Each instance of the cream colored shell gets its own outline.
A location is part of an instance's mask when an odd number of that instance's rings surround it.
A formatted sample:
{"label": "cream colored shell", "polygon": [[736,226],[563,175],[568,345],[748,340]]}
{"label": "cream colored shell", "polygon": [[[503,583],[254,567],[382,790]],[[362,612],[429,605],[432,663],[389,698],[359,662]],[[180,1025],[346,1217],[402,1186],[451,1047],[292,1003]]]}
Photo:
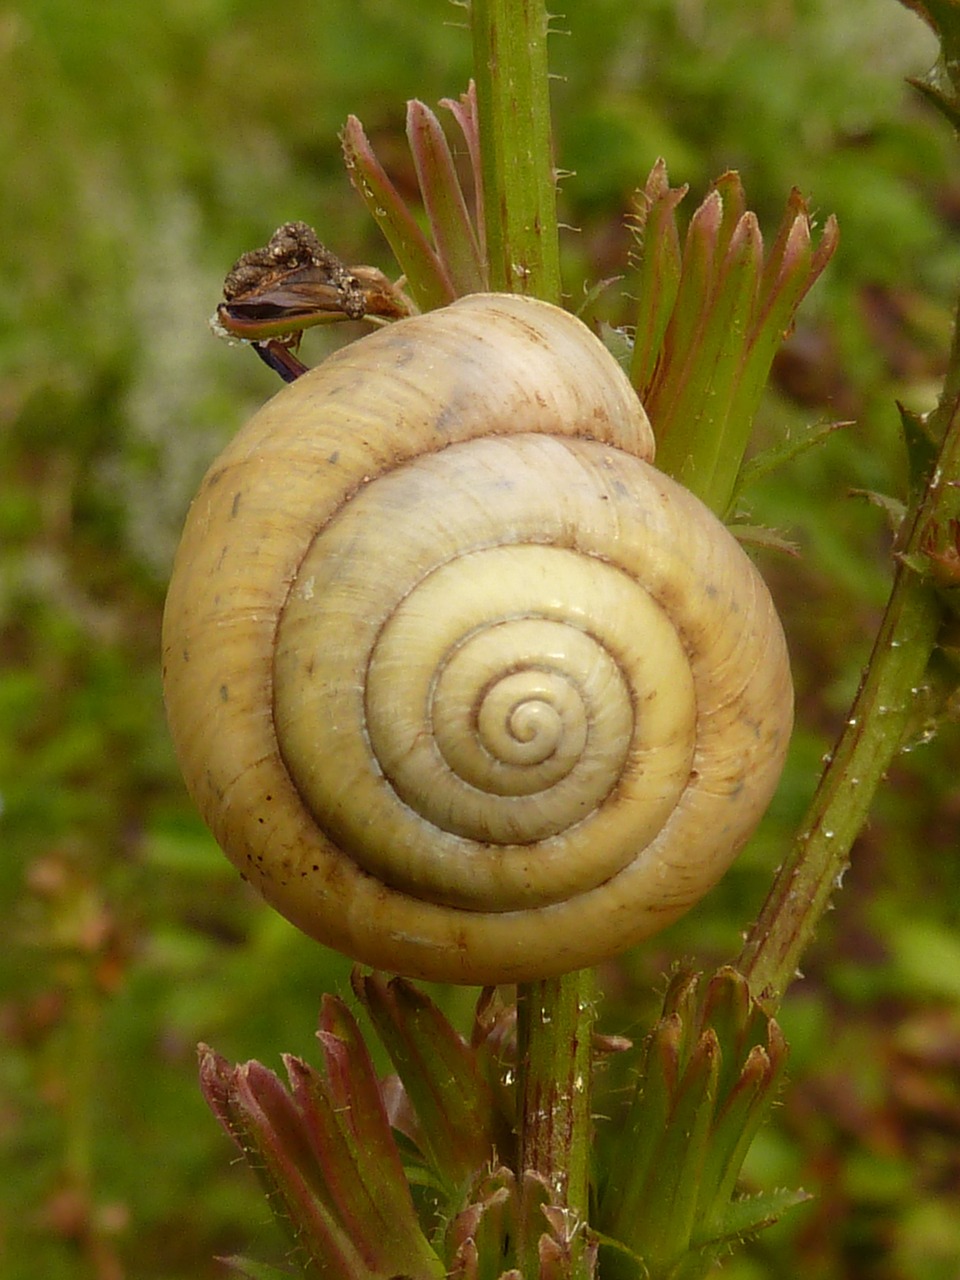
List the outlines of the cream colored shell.
{"label": "cream colored shell", "polygon": [[213,464],[192,507],[175,565],[164,621],[165,690],[172,735],[190,791],[225,852],[271,904],[315,938],[373,966],[430,979],[484,983],[526,980],[592,964],[641,940],[679,916],[720,877],[757,823],[777,783],[791,727],[792,699],[784,638],[765,586],[734,540],[698,501],[649,465],[653,436],[634,394],[612,357],[577,319],[547,304],[503,295],[472,295],[445,309],[396,323],[347,347],[271,399]]}

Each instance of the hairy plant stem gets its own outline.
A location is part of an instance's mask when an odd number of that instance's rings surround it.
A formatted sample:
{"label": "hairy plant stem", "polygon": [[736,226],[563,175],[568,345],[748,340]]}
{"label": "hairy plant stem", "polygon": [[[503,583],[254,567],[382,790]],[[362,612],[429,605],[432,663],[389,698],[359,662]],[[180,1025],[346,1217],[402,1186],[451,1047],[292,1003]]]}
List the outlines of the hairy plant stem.
{"label": "hairy plant stem", "polygon": [[549,18],[543,0],[472,0],[471,9],[474,66],[477,91],[485,217],[491,288],[498,291],[527,294],[555,303],[561,302],[560,270],[546,44]]}
{"label": "hairy plant stem", "polygon": [[[588,1216],[588,1184],[591,1131],[591,1086],[592,1030],[595,1013],[595,971],[583,970],[561,976],[518,986],[518,1057],[519,1173],[532,1170],[546,1180],[552,1193],[550,1201],[568,1212],[567,1233],[571,1239],[571,1280],[588,1275],[583,1255],[585,1238],[582,1228]],[[521,1230],[529,1237],[521,1243],[520,1257],[536,1259],[536,1242],[547,1226],[539,1214],[521,1213]],[[536,1189],[524,1188],[524,1194]]]}
{"label": "hairy plant stem", "polygon": [[[561,289],[546,42],[549,18],[543,0],[472,0],[471,15],[491,288],[526,294],[559,304]],[[584,1234],[575,1225],[586,1222],[591,1121],[590,1063],[595,981],[592,971],[579,971],[558,978],[523,984],[518,988],[518,1054],[519,1176],[529,1170],[541,1176],[551,1189],[553,1203],[567,1211],[572,1241],[572,1277],[586,1274],[582,1245]],[[531,1267],[537,1256],[537,1240],[548,1225],[539,1213],[521,1213],[521,1255]]]}
{"label": "hairy plant stem", "polygon": [[939,453],[924,486],[903,521],[896,551],[899,558],[892,589],[870,659],[845,727],[815,793],[788,859],[782,865],[756,923],[748,934],[738,962],[755,996],[772,1013],[797,970],[798,962],[843,875],[854,842],[867,817],[875,793],[895,755],[901,750],[943,617],[943,608],[932,579],[917,571],[926,536],[957,513],[960,466],[960,323],[958,319],[949,371],[941,401],[930,425],[942,436]]}

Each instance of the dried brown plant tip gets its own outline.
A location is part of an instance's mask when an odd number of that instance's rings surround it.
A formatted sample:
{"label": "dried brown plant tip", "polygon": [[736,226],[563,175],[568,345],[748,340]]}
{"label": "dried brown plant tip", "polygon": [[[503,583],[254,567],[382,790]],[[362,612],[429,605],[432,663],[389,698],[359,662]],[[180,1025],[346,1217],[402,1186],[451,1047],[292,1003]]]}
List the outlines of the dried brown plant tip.
{"label": "dried brown plant tip", "polygon": [[266,246],[243,253],[225,278],[223,289],[225,309],[232,312],[237,301],[266,311],[280,309],[295,314],[316,309],[340,311],[349,319],[362,319],[366,312],[366,300],[360,281],[336,256],[321,243],[314,230],[304,222],[295,221],[284,224],[276,230]]}
{"label": "dried brown plant tip", "polygon": [[304,328],[344,320],[376,319],[381,322],[409,315],[412,305],[379,269],[367,266],[348,267],[321,243],[313,229],[303,222],[288,222],[279,227],[266,245],[242,254],[225,278],[222,300],[210,324],[217,336],[251,343],[258,356],[289,383],[308,370],[296,356]]}

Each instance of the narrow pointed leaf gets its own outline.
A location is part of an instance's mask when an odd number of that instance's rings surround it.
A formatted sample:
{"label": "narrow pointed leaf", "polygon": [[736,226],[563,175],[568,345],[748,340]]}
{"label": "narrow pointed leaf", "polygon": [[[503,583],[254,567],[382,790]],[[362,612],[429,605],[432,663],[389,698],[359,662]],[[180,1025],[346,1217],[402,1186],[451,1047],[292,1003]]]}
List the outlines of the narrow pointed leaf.
{"label": "narrow pointed leaf", "polygon": [[[257,1062],[249,1062],[235,1068],[225,1105],[229,1129],[250,1164],[258,1173],[270,1173],[271,1184],[284,1181],[288,1177],[299,1186],[300,1181],[309,1186],[316,1178],[312,1151],[293,1101],[275,1074]],[[282,1187],[271,1189],[281,1194],[285,1194]]]}
{"label": "narrow pointed leaf", "polygon": [[702,1027],[702,1011],[700,1007],[699,994],[702,974],[692,971],[679,970],[673,977],[665,993],[661,1018],[671,1017],[677,1020],[679,1031],[676,1037],[676,1058],[671,1054],[662,1060],[669,1065],[668,1088],[673,1099],[681,1079],[699,1043]]}
{"label": "narrow pointed leaf", "polygon": [[741,467],[730,505],[734,506],[741,493],[751,485],[782,468],[822,442],[835,431],[853,425],[850,420],[814,423],[796,437],[786,433],[770,447],[757,454]]}
{"label": "narrow pointed leaf", "polygon": [[809,223],[807,206],[798,188],[791,188],[773,243],[768,245],[763,276],[761,298],[765,300],[774,294],[780,281],[793,270],[796,261],[798,228],[803,242],[803,228],[807,229],[805,239],[809,243]]}
{"label": "narrow pointed leaf", "polygon": [[[798,215],[791,226],[785,245],[783,259],[777,264],[773,258],[768,261],[758,295],[757,311],[753,319],[752,331],[748,336],[750,345],[749,353],[757,368],[769,368],[773,354],[790,329],[797,306],[812,283],[810,271],[813,253],[809,224],[806,218]],[[747,375],[753,371],[745,364]]]}
{"label": "narrow pointed leaf", "polygon": [[484,267],[485,277],[487,261],[483,180],[475,82],[471,80],[466,93],[462,94],[458,100],[442,98],[439,103],[453,114],[461,130],[467,148],[473,185],[473,219],[476,229],[481,261]]}
{"label": "narrow pointed leaf", "polygon": [[908,77],[907,82],[916,89],[936,108],[944,115],[952,127],[956,130],[960,130],[960,102],[953,96],[929,81],[918,78]]}
{"label": "narrow pointed leaf", "polygon": [[766,1089],[771,1079],[770,1063],[764,1050],[757,1045],[748,1057],[737,1085],[729,1098],[711,1133],[709,1147],[701,1175],[697,1230],[693,1239],[698,1240],[712,1225],[730,1200],[748,1148],[763,1117],[766,1105],[773,1100]]}
{"label": "narrow pointed leaf", "polygon": [[753,1044],[765,1038],[767,1018],[761,1013],[757,1019],[754,1014],[757,1007],[752,1004],[748,983],[733,967],[726,966],[710,977],[704,996],[702,1017],[704,1026],[711,1026],[716,1033],[723,1052],[723,1062],[718,1083],[718,1097],[722,1102],[738,1078],[746,1053]]}
{"label": "narrow pointed leaf", "polygon": [[839,243],[839,225],[835,215],[830,215],[825,222],[822,234],[816,245],[811,263],[808,290],[819,278],[831,259]]}
{"label": "narrow pointed leaf", "polygon": [[906,448],[909,468],[911,494],[916,495],[925,487],[935,464],[938,452],[938,443],[932,436],[925,417],[915,412],[898,402],[901,430]]}
{"label": "narrow pointed leaf", "polygon": [[404,1086],[420,1122],[428,1156],[442,1182],[452,1190],[468,1182],[496,1151],[502,1155],[510,1139],[505,1127],[497,1120],[492,1093],[470,1048],[426,995],[400,978],[387,982],[376,975],[355,979],[355,989],[366,1008]]}
{"label": "narrow pointed leaf", "polygon": [[202,1042],[197,1048],[201,1094],[213,1112],[221,1126],[234,1141],[239,1142],[233,1127],[233,1117],[230,1105],[231,1088],[235,1077],[235,1070],[224,1057]]}
{"label": "narrow pointed leaf", "polygon": [[703,1035],[679,1086],[675,1103],[656,1155],[656,1177],[650,1182],[648,1195],[642,1207],[642,1216],[621,1233],[627,1243],[651,1262],[666,1263],[679,1258],[688,1247],[695,1224],[700,1175],[705,1159],[716,1099],[716,1088],[721,1056],[715,1034],[709,1029]]}
{"label": "narrow pointed leaf", "polygon": [[288,1270],[276,1268],[270,1265],[240,1256],[220,1257],[216,1260],[227,1266],[230,1270],[251,1280],[294,1280],[294,1274]]}
{"label": "narrow pointed leaf", "polygon": [[650,1272],[642,1258],[618,1239],[598,1231],[596,1235],[599,1247],[600,1270],[604,1280],[650,1280]]}
{"label": "narrow pointed leaf", "polygon": [[[723,175],[692,217],[686,237],[669,320],[660,338],[662,314],[643,287],[630,376],[649,413],[658,445],[658,466],[688,487],[720,515],[727,511],[773,356],[791,326],[797,306],[827,264],[838,243],[837,223],[831,216],[814,247],[808,210],[798,190],[791,193],[775,240],[764,261],[762,238],[754,215],[746,210],[742,185],[736,172]],[[638,223],[645,234],[652,210],[668,190],[664,172],[653,172],[638,211]]]}
{"label": "narrow pointed leaf", "polygon": [[641,400],[645,400],[655,375],[664,337],[676,297],[681,273],[682,253],[676,211],[688,188],[669,188],[665,163],[659,159],[643,190],[637,197],[633,228],[638,244],[639,268],[636,287],[638,297],[633,354],[628,375]]}
{"label": "narrow pointed leaf", "polygon": [[[833,216],[828,218],[816,249],[813,248],[810,222],[804,205],[797,195],[798,206],[791,222],[787,220],[781,230],[765,266],[751,338],[752,344],[764,350],[777,347],[790,328],[796,308],[827,265],[839,241],[838,224]],[[795,205],[788,208],[793,212]]]}
{"label": "narrow pointed leaf", "polygon": [[703,1220],[715,1221],[723,1206],[732,1198],[740,1171],[754,1137],[775,1102],[786,1066],[788,1049],[779,1025],[771,1019],[767,1050],[755,1045],[747,1057],[740,1080],[725,1102],[714,1129],[716,1162],[711,1173],[717,1176],[715,1195],[712,1204],[703,1204]]}
{"label": "narrow pointed leaf", "polygon": [[716,192],[711,192],[694,213],[687,231],[682,258],[680,278],[674,305],[664,338],[663,356],[647,402],[647,407],[658,442],[674,428],[674,416],[671,411],[671,397],[695,368],[696,354],[707,305],[712,296],[716,273],[715,244],[722,217],[722,200]]}
{"label": "narrow pointed leaf", "polygon": [[472,224],[449,144],[436,116],[424,103],[414,100],[408,104],[407,132],[424,206],[429,220],[437,255],[457,297],[486,288],[486,277],[476,233]]}
{"label": "narrow pointed leaf", "polygon": [[[832,217],[825,227],[823,235],[815,253],[810,252],[808,224],[798,225],[794,237],[791,270],[778,278],[772,291],[765,294],[761,283],[761,301],[731,405],[731,417],[739,421],[752,422],[768,379],[774,356],[792,326],[796,309],[826,265],[838,242],[837,225]],[[789,262],[792,256],[789,252],[784,262]]]}
{"label": "narrow pointed leaf", "polygon": [[701,975],[690,970],[680,969],[672,977],[663,998],[662,1018],[666,1018],[674,1014],[678,1016],[684,1029],[697,1028],[699,1016],[697,1005],[697,996]]}
{"label": "narrow pointed leaf", "polygon": [[701,321],[695,349],[690,352],[679,382],[671,386],[669,413],[662,413],[663,395],[658,395],[651,410],[655,432],[660,412],[657,460],[660,467],[695,493],[716,512],[726,509],[752,426],[752,416],[741,417],[732,392],[739,382],[762,264],[762,243],[755,217],[747,213],[735,227],[728,251],[718,267],[714,293],[700,301]]}
{"label": "narrow pointed leaf", "polygon": [[714,182],[714,189],[720,196],[722,202],[723,214],[717,237],[717,248],[718,260],[728,253],[735,232],[741,220],[747,212],[745,194],[740,176],[736,171],[728,171]]}
{"label": "narrow pointed leaf", "polygon": [[350,115],[342,133],[344,160],[350,179],[386,238],[406,279],[406,288],[423,312],[445,305],[455,298],[455,290],[440,261],[403,199],[375,156],[358,119]]}
{"label": "narrow pointed leaf", "polygon": [[838,224],[833,214],[827,219],[817,245],[813,246],[811,223],[806,204],[799,192],[795,188],[791,193],[776,237],[768,252],[761,282],[751,341],[776,348],[791,324],[796,307],[822,273],[836,248],[839,238]]}
{"label": "narrow pointed leaf", "polygon": [[235,1086],[230,1099],[233,1127],[248,1163],[262,1184],[272,1213],[294,1243],[333,1280],[380,1280],[369,1268],[338,1220],[329,1202],[322,1197],[322,1179],[289,1096],[273,1073],[253,1062],[237,1069]]}
{"label": "narrow pointed leaf", "polygon": [[648,1192],[648,1182],[654,1173],[654,1162],[671,1110],[679,1072],[680,1047],[683,1033],[681,1019],[676,1013],[661,1020],[644,1043],[637,1083],[629,1111],[611,1155],[606,1173],[607,1181],[602,1190],[598,1223],[602,1230],[615,1238],[627,1239],[624,1228],[643,1214]]}
{"label": "narrow pointed leaf", "polygon": [[392,1163],[395,1167],[379,1165],[363,1144],[363,1134],[354,1135],[352,1110],[335,1105],[321,1076],[302,1060],[288,1056],[285,1061],[292,1088],[323,1179],[323,1191],[340,1222],[372,1273],[387,1277],[400,1273],[422,1280],[438,1280],[444,1273],[442,1265],[420,1230],[407,1184],[398,1161]]}
{"label": "narrow pointed leaf", "polygon": [[[766,1016],[755,1001],[744,1000],[738,984],[746,982],[736,970],[728,969],[715,976],[726,980],[714,989],[722,1007],[714,1005],[711,1022],[719,1030],[726,1023],[722,1044],[734,1049],[735,1077],[732,1081],[725,1063],[722,1070],[716,1117],[701,1180],[701,1196],[698,1214],[701,1227],[714,1222],[732,1196],[741,1167],[758,1128],[774,1103],[786,1066],[789,1051],[779,1024]],[[751,1040],[758,1041],[762,1035],[766,1048],[756,1042],[747,1050]],[[731,1004],[726,1012],[722,1009],[725,995]]]}
{"label": "narrow pointed leaf", "polygon": [[744,546],[748,548],[775,552],[797,558],[801,555],[799,546],[774,530],[763,527],[739,523],[729,523],[727,526],[730,533]]}
{"label": "narrow pointed leaf", "polygon": [[803,1190],[780,1189],[772,1192],[744,1198],[731,1203],[718,1230],[709,1244],[714,1247],[738,1243],[775,1223],[790,1209],[811,1200],[811,1196]]}
{"label": "narrow pointed leaf", "polygon": [[322,1064],[328,1093],[342,1125],[348,1127],[361,1150],[396,1182],[404,1184],[404,1171],[392,1133],[384,1099],[368,1050],[355,1019],[343,1002],[326,994],[321,1004],[320,1025],[317,1035],[322,1051]]}

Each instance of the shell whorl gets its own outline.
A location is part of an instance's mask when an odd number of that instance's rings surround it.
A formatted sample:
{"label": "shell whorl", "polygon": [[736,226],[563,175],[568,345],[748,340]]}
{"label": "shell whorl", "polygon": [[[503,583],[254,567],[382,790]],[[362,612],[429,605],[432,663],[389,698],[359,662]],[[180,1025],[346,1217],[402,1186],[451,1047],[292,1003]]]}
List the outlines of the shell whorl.
{"label": "shell whorl", "polygon": [[225,851],[268,900],[308,933],[369,964],[421,977],[470,982],[513,981],[562,972],[620,951],[679,915],[720,877],[757,822],[776,784],[790,731],[790,684],[783,635],[763,583],[729,534],[694,498],[649,465],[652,435],[630,386],[600,343],[570,314],[528,299],[475,294],[439,312],[399,322],[350,346],[273,398],[215,462],[191,510],[168,598],[164,631],[166,694],[173,737],[193,796]]}

